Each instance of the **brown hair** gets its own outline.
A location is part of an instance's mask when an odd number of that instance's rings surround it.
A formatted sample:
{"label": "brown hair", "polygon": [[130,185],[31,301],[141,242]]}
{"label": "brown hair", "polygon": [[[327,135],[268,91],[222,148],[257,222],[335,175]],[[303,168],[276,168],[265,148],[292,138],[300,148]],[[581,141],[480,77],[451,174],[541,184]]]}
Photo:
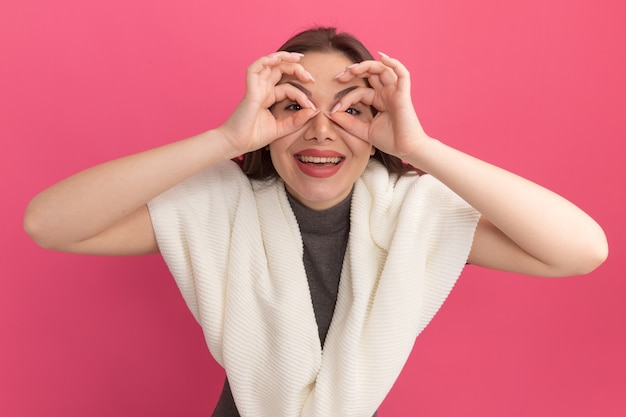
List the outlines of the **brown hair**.
{"label": "brown hair", "polygon": [[[373,59],[372,55],[362,43],[349,33],[338,33],[335,27],[317,27],[298,33],[283,44],[277,51],[296,52],[300,53],[313,52],[340,52],[355,63]],[[267,179],[278,175],[271,160],[270,153],[262,149],[247,153],[238,160],[243,171],[249,178],[258,179]],[[402,175],[410,171],[417,171],[412,167],[404,163],[401,159],[376,149],[372,158],[379,160],[389,172]],[[372,113],[376,114],[377,110],[372,107]]]}

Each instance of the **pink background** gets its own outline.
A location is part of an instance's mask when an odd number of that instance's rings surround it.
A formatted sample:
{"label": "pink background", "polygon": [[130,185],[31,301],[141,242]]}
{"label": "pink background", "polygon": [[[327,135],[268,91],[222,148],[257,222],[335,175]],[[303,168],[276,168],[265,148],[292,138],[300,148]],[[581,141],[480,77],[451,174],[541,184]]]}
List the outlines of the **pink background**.
{"label": "pink background", "polygon": [[381,416],[535,416],[626,416],[626,262],[625,213],[626,67],[625,3],[621,0],[463,0],[433,1],[419,0],[286,2],[111,0],[94,2],[79,0],[4,0],[0,6],[0,171],[2,179],[0,314],[0,416],[209,416],[221,386],[224,374],[209,356],[202,337],[159,256],[108,259],[55,253],[37,248],[21,230],[21,217],[28,200],[38,191],[73,172],[105,160],[192,135],[221,123],[242,95],[245,67],[258,56],[272,51],[297,30],[316,24],[336,25],[359,36],[373,51],[381,50],[402,60],[412,71],[414,100],[426,130],[433,136],[555,189],[591,213],[606,229],[612,250],[608,261],[590,276],[553,280],[525,277],[468,267],[445,306],[417,342],[409,363],[381,410]]}

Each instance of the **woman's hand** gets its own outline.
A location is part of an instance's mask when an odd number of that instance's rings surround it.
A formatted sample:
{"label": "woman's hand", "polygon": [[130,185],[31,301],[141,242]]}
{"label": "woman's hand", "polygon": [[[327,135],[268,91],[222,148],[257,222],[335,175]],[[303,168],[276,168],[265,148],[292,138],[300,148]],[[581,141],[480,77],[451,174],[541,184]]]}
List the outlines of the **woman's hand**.
{"label": "woman's hand", "polygon": [[[399,61],[381,53],[381,61],[366,61],[348,66],[345,71],[337,75],[337,80],[346,82],[356,77],[368,79],[372,88],[360,88],[354,90],[342,98],[331,114],[330,117],[348,132],[370,143],[380,150],[403,159],[408,155],[413,154],[421,142],[428,139],[418,119],[411,99],[409,71]],[[374,107],[379,112],[369,124],[345,114],[345,110],[356,102],[360,102]]]}
{"label": "woman's hand", "polygon": [[[276,139],[284,136],[300,128],[312,117],[317,113],[316,108],[304,93],[288,84],[277,85],[283,75],[288,74],[296,77],[304,83],[313,82],[313,77],[298,63],[302,55],[297,53],[278,52],[258,59],[248,68],[246,79],[246,92],[242,100],[229,118],[219,129],[232,147],[241,154],[259,149],[267,145]],[[274,117],[269,109],[274,103],[287,99],[301,104],[303,111],[294,112],[293,116],[279,120]]]}

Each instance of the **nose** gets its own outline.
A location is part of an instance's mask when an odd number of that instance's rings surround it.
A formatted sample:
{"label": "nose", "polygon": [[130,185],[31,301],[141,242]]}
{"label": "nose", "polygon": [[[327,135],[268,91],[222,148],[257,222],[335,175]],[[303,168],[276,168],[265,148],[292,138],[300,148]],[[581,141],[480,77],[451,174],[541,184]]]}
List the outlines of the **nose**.
{"label": "nose", "polygon": [[321,112],[307,122],[308,126],[305,133],[305,140],[314,140],[318,142],[323,142],[329,140],[335,140],[336,136],[336,124],[323,112]]}

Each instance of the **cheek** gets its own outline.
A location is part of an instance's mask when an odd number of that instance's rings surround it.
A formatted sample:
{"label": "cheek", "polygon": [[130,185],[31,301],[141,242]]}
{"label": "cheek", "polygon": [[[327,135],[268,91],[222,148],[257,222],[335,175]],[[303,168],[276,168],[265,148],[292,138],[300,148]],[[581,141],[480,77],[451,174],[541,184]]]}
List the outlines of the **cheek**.
{"label": "cheek", "polygon": [[362,140],[355,137],[346,137],[344,140],[350,149],[352,153],[355,158],[363,158],[367,159],[374,154],[375,148],[370,144]]}
{"label": "cheek", "polygon": [[290,142],[287,137],[282,137],[284,138],[277,139],[272,142],[266,147],[270,152],[273,158],[278,157],[286,152]]}
{"label": "cheek", "polygon": [[281,138],[269,144],[267,152],[269,152],[273,164],[277,171],[281,170],[281,168],[291,156],[289,152],[289,147],[290,141],[286,138]]}
{"label": "cheek", "polygon": [[362,143],[357,146],[356,148],[352,148],[353,158],[352,165],[351,163],[353,175],[360,176],[366,168],[371,157],[373,152],[372,151],[373,147],[368,144]]}

